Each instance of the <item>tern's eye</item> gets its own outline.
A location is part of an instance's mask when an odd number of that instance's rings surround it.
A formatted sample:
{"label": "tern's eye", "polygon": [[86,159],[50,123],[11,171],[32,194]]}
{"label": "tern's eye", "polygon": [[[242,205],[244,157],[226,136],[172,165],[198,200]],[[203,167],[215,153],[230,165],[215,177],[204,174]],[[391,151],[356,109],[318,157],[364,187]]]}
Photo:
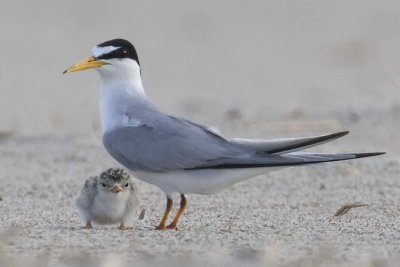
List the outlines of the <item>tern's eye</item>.
{"label": "tern's eye", "polygon": [[128,187],[129,185],[129,183],[127,183],[126,182],[125,187]]}
{"label": "tern's eye", "polygon": [[121,51],[125,54],[127,53],[127,50],[125,50]]}
{"label": "tern's eye", "polygon": [[105,183],[101,183],[102,187],[106,187],[106,184]]}

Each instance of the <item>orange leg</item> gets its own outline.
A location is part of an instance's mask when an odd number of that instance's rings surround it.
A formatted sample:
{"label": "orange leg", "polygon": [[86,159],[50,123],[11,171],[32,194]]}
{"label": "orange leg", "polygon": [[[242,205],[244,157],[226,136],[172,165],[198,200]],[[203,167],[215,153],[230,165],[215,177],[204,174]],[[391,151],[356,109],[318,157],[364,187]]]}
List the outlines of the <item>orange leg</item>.
{"label": "orange leg", "polygon": [[156,228],[156,230],[166,230],[167,228],[165,224],[166,224],[166,220],[168,219],[169,213],[171,212],[173,205],[173,200],[167,197],[167,203],[165,212],[159,224]]}
{"label": "orange leg", "polygon": [[180,218],[187,206],[187,201],[184,194],[181,194],[181,198],[180,207],[176,215],[171,224],[167,226],[168,229],[177,230],[177,225]]}

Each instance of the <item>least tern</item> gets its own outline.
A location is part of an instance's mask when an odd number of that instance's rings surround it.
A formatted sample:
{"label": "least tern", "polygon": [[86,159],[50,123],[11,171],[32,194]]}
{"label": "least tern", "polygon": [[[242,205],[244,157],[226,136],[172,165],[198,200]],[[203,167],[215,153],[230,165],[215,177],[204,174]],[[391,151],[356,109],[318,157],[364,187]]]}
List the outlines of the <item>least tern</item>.
{"label": "least tern", "polygon": [[[163,113],[150,101],[145,92],[142,84],[140,62],[135,48],[131,43],[123,39],[114,39],[100,44],[92,49],[92,56],[85,60],[68,68],[64,73],[96,68],[102,80],[100,103],[100,109],[103,132],[103,144],[110,155],[120,163],[132,171],[135,177],[157,186],[167,195],[167,205],[163,216],[156,230],[177,229],[177,224],[187,205],[185,194],[211,194],[242,181],[280,168],[326,162],[354,159],[385,154],[380,152],[368,153],[333,154],[305,153],[297,151],[327,142],[345,135],[349,132],[341,132],[321,136],[264,140],[244,139],[240,138],[226,139],[201,124]],[[173,205],[172,196],[175,192],[181,195],[180,207],[171,224],[167,226],[166,222]]]}
{"label": "least tern", "polygon": [[91,177],[90,179],[86,180],[79,196],[76,200],[76,204],[79,209],[82,219],[85,223],[84,229],[92,229],[92,221],[99,224],[109,224],[120,223],[119,230],[125,230],[130,228],[125,225],[132,219],[134,209],[137,205],[137,193],[129,175],[122,169],[115,169],[111,168],[102,172],[99,177]]}

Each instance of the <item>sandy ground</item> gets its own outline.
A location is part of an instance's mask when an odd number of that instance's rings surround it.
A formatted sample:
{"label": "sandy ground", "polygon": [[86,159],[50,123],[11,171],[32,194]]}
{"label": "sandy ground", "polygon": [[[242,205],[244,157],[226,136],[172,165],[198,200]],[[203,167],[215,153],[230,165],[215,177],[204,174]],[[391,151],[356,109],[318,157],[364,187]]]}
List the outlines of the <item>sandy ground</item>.
{"label": "sandy ground", "polygon": [[[400,144],[399,140],[400,94],[400,3],[396,0],[368,1],[253,1],[233,4],[229,0],[211,1],[117,1],[97,0],[44,2],[2,1],[0,5],[1,37],[0,90],[0,266],[124,266],[133,263],[145,265],[160,263],[195,265],[302,266],[396,266],[400,258]],[[133,221],[133,230],[121,232],[114,226],[97,226],[92,231],[82,230],[74,201],[85,179],[117,164],[102,148],[98,109],[98,77],[94,72],[60,75],[66,67],[87,56],[93,45],[117,37],[123,37],[133,42],[139,53],[146,92],[162,109],[220,129],[224,136],[267,138],[314,135],[350,130],[351,135],[313,150],[327,152],[358,152],[387,151],[388,155],[354,161],[287,169],[252,179],[210,196],[189,196],[189,206],[177,232],[160,232],[153,230],[161,217],[165,204],[165,196],[156,187],[137,181],[141,202],[136,214],[145,209],[145,219]],[[341,206],[350,203],[368,204],[337,219],[332,216]]]}
{"label": "sandy ground", "polygon": [[[189,207],[182,220],[178,231],[159,232],[154,229],[163,212],[165,201],[163,193],[154,186],[136,180],[140,193],[140,204],[136,214],[145,209],[145,219],[133,221],[134,230],[118,231],[115,226],[97,226],[92,230],[82,230],[74,200],[86,178],[116,164],[102,148],[99,135],[83,136],[5,137],[0,142],[1,163],[0,174],[2,186],[0,190],[1,234],[0,248],[1,254],[0,263],[9,262],[56,266],[73,266],[78,264],[109,266],[122,266],[126,263],[133,262],[149,265],[166,261],[173,265],[180,262],[200,265],[205,262],[216,265],[225,264],[246,264],[252,266],[267,264],[271,266],[345,266],[395,266],[400,256],[399,212],[400,190],[400,160],[394,155],[398,150],[398,144],[390,146],[379,131],[367,131],[366,126],[388,127],[387,138],[396,132],[395,126],[389,126],[398,117],[398,111],[391,109],[384,120],[378,120],[380,114],[362,118],[356,123],[352,123],[355,133],[322,147],[321,151],[368,151],[385,149],[392,153],[384,156],[354,161],[285,169],[238,184],[215,195],[205,196],[189,195]],[[302,119],[293,119],[278,127],[286,130],[293,126],[299,133],[310,134],[308,122]],[[342,129],[349,126],[349,119],[343,119],[346,110],[340,114],[331,116],[330,120],[319,120],[322,127],[341,125]],[[350,203],[362,203],[370,206],[354,209],[339,218],[332,216],[341,206]],[[237,127],[229,133],[244,131],[240,127],[252,125],[252,119],[226,120],[228,127]],[[279,136],[275,131],[265,130],[267,136]]]}

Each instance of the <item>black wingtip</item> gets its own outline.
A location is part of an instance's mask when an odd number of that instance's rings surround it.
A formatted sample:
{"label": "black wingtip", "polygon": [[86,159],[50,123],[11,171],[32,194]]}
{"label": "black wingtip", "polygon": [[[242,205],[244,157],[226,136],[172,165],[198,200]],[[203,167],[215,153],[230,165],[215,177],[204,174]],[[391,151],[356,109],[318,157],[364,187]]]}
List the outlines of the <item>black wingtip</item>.
{"label": "black wingtip", "polygon": [[66,70],[61,73],[64,74],[68,71]]}
{"label": "black wingtip", "polygon": [[330,136],[333,138],[337,137],[338,138],[346,135],[350,133],[349,131],[343,131],[339,132],[329,135]]}
{"label": "black wingtip", "polygon": [[383,155],[387,153],[385,152],[373,152],[369,153],[360,153],[354,154],[355,156],[355,158],[362,158],[376,156]]}
{"label": "black wingtip", "polygon": [[339,132],[331,134],[314,137],[310,138],[311,140],[303,142],[303,143],[292,145],[281,147],[271,150],[265,151],[265,152],[270,154],[274,154],[301,148],[320,143],[328,141],[337,139],[349,133],[349,131],[341,131],[343,132]]}

